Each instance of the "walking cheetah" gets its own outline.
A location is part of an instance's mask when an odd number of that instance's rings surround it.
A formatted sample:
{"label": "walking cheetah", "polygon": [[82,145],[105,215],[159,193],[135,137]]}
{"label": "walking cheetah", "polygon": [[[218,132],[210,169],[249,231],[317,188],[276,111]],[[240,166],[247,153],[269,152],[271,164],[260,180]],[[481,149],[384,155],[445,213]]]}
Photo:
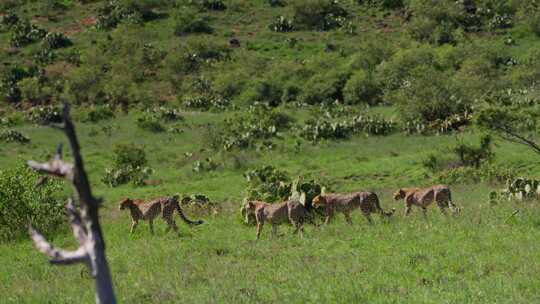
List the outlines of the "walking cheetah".
{"label": "walking cheetah", "polygon": [[121,201],[119,205],[119,210],[129,209],[132,222],[130,233],[133,233],[137,225],[139,220],[147,220],[149,223],[150,230],[152,234],[154,233],[153,226],[153,220],[161,215],[162,217],[168,225],[167,232],[172,228],[175,231],[179,230],[173,218],[174,211],[177,211],[183,221],[190,225],[199,225],[203,223],[203,220],[193,221],[186,218],[181,209],[178,202],[178,196],[174,196],[172,197],[164,197],[155,199],[149,202],[146,202],[142,200],[133,200],[126,198]]}
{"label": "walking cheetah", "polygon": [[393,209],[389,212],[385,212],[380,206],[378,196],[372,192],[356,192],[352,193],[336,193],[322,194],[315,197],[312,204],[314,208],[325,207],[327,215],[326,214],[325,224],[328,224],[335,212],[340,212],[344,214],[346,221],[352,225],[352,221],[349,214],[356,209],[359,208],[368,221],[373,224],[371,213],[378,213],[382,216],[390,217],[394,213],[395,209]]}
{"label": "walking cheetah", "polygon": [[303,224],[306,217],[307,213],[304,207],[300,202],[293,200],[289,200],[284,202],[275,204],[270,204],[260,201],[247,201],[244,206],[246,221],[248,221],[249,214],[254,214],[256,219],[257,227],[256,238],[259,239],[264,223],[267,222],[272,225],[272,238],[277,232],[277,226],[283,223],[290,222],[295,228],[294,233],[300,232],[300,236],[303,237]]}
{"label": "walking cheetah", "polygon": [[425,217],[427,213],[427,207],[435,201],[440,209],[442,213],[446,215],[446,208],[448,208],[455,213],[460,211],[452,201],[451,192],[448,186],[444,185],[436,185],[426,188],[401,188],[396,191],[393,196],[396,201],[403,199],[406,205],[405,215],[409,215],[413,205],[422,208]]}

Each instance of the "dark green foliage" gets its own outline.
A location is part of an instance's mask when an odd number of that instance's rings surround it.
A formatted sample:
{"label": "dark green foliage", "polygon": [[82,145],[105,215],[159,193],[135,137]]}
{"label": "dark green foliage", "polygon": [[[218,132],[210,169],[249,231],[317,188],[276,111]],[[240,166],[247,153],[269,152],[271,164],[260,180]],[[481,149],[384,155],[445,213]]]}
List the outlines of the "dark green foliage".
{"label": "dark green foliage", "polygon": [[356,2],[359,4],[382,8],[385,9],[394,9],[401,8],[405,5],[403,0],[357,0]]}
{"label": "dark green foliage", "polygon": [[222,146],[225,150],[229,150],[233,148],[244,148],[253,147],[261,141],[268,147],[268,141],[277,136],[280,131],[286,131],[290,126],[293,120],[287,115],[260,105],[252,108],[249,112],[242,115],[237,115],[230,119],[226,119],[223,127],[221,131],[221,135]]}
{"label": "dark green foliage", "polygon": [[148,18],[151,11],[142,6],[138,5],[137,1],[117,0],[109,0],[97,9],[97,21],[96,28],[104,30],[109,30],[115,28],[120,22],[137,24],[143,22],[145,18]]}
{"label": "dark green foliage", "polygon": [[49,32],[44,36],[43,41],[43,47],[46,49],[55,49],[67,47],[72,45],[72,43],[63,33],[55,32]]}
{"label": "dark green foliage", "polygon": [[230,59],[230,54],[231,50],[225,46],[205,39],[190,39],[178,49],[172,52],[167,56],[166,63],[171,75],[171,80],[176,80],[179,74],[183,75],[198,72],[202,66]]}
{"label": "dark green foliage", "polygon": [[372,74],[363,70],[359,70],[351,76],[351,77],[347,82],[343,90],[344,99],[345,103],[350,104],[360,104],[375,105],[379,104],[382,100],[382,87],[376,80]]}
{"label": "dark green foliage", "polygon": [[261,200],[270,203],[285,201],[291,195],[291,189],[290,178],[287,172],[278,169],[272,166],[265,166],[257,169],[250,170],[244,173],[244,176],[248,183],[245,192],[245,198],[252,200]]}
{"label": "dark green foliage", "polygon": [[163,106],[161,107],[155,107],[147,109],[146,112],[150,115],[154,116],[159,120],[167,122],[175,122],[184,120],[184,119],[179,110],[175,108],[172,108]]}
{"label": "dark green foliage", "polygon": [[102,121],[111,119],[115,117],[115,115],[114,111],[111,107],[107,105],[102,105],[104,106],[94,106],[87,110],[82,119],[82,121],[86,122],[90,122],[94,123]]}
{"label": "dark green foliage", "polygon": [[18,15],[13,12],[8,12],[8,13],[0,17],[0,24],[2,27],[2,29],[7,28],[9,28],[8,29],[17,24],[20,20],[18,16]]}
{"label": "dark green foliage", "polygon": [[206,9],[210,10],[221,11],[226,9],[227,7],[223,0],[192,0],[190,1],[195,3],[199,6]]}
{"label": "dark green foliage", "polygon": [[283,16],[277,16],[271,24],[268,25],[269,29],[275,32],[290,32],[294,30],[293,21]]}
{"label": "dark green foliage", "polygon": [[130,182],[138,186],[144,185],[145,180],[152,174],[152,169],[146,166],[147,164],[146,154],[143,148],[132,145],[116,145],[113,150],[114,156],[114,164],[113,168],[107,168],[104,176],[102,179],[103,182],[111,187],[116,187]]}
{"label": "dark green foliage", "polygon": [[480,142],[479,146],[473,146],[468,144],[461,141],[452,148],[453,152],[457,155],[461,164],[465,166],[472,166],[478,169],[483,162],[489,162],[493,158],[492,145],[492,139],[490,135],[485,135],[480,138]]}
{"label": "dark green foliage", "polygon": [[347,11],[334,0],[303,0],[299,1],[296,1],[293,6],[293,21],[295,26],[299,29],[327,31],[341,26],[345,23],[347,15]]}
{"label": "dark green foliage", "polygon": [[516,176],[516,171],[511,168],[498,165],[488,164],[484,164],[478,168],[461,166],[442,171],[434,176],[433,182],[447,184],[467,184],[484,182],[497,183],[503,183]]}
{"label": "dark green foliage", "polygon": [[298,97],[298,102],[313,105],[324,103],[331,103],[337,101],[343,101],[343,89],[349,77],[349,73],[333,70],[327,73],[316,74],[302,87],[302,92]]}
{"label": "dark green foliage", "polygon": [[18,87],[17,83],[24,78],[33,76],[37,72],[33,69],[26,69],[17,65],[13,66],[10,66],[2,70],[0,81],[0,90],[2,93],[4,99],[8,102],[12,103],[16,103],[20,101],[22,97],[20,88]]}
{"label": "dark green foliage", "polygon": [[27,228],[30,221],[42,234],[51,235],[59,230],[60,226],[65,223],[62,192],[62,188],[58,181],[51,179],[47,180],[39,186],[35,186],[40,176],[33,172],[25,166],[20,166],[13,168],[0,170],[0,241],[6,241],[13,240],[27,236]]}
{"label": "dark green foliage", "polygon": [[148,131],[156,133],[163,132],[166,130],[164,126],[161,123],[159,119],[154,115],[144,114],[138,118],[137,119],[137,126],[142,129]]}
{"label": "dark green foliage", "polygon": [[29,138],[20,132],[12,129],[8,129],[4,130],[0,130],[0,141],[7,142],[15,142],[25,144],[23,143],[28,143],[30,142],[30,138]]}
{"label": "dark green foliage", "polygon": [[27,21],[21,21],[14,25],[12,29],[12,33],[10,41],[11,46],[16,47],[23,47],[41,40],[47,35],[47,31],[34,25]]}
{"label": "dark green foliage", "polygon": [[62,111],[60,107],[53,105],[49,105],[45,106],[40,106],[34,107],[26,113],[29,120],[34,123],[42,125],[46,125],[56,123],[62,123],[63,121],[62,115]]}
{"label": "dark green foliage", "polygon": [[286,6],[286,5],[285,1],[281,0],[267,0],[269,6],[274,7],[282,7]]}
{"label": "dark green foliage", "polygon": [[226,108],[230,105],[230,100],[221,96],[219,93],[214,90],[213,86],[213,82],[206,78],[201,76],[195,79],[191,84],[191,89],[194,94],[183,97],[182,101],[182,105],[187,108],[196,109],[204,111],[213,110],[222,110]]}
{"label": "dark green foliage", "polygon": [[174,35],[181,36],[192,33],[199,33],[210,34],[214,31],[206,19],[189,10],[183,10],[178,12],[175,16]]}

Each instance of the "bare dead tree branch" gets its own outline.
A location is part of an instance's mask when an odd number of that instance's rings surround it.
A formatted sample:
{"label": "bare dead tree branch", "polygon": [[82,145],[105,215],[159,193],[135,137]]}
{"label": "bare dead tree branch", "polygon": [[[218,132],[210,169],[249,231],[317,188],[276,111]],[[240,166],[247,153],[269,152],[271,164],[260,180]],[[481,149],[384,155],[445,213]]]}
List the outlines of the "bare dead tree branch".
{"label": "bare dead tree branch", "polygon": [[540,154],[540,145],[533,141],[513,131],[511,128],[507,127],[501,127],[497,128],[502,133],[501,135],[505,140],[520,144],[525,145],[529,147],[534,151],[539,154]]}
{"label": "bare dead tree branch", "polygon": [[79,244],[79,249],[72,251],[68,251],[55,247],[50,243],[38,232],[29,225],[29,233],[37,249],[41,252],[50,257],[50,264],[68,265],[78,263],[85,263],[90,267],[96,286],[96,303],[116,303],[111,276],[105,254],[105,244],[99,221],[98,212],[100,201],[93,196],[86,172],[84,167],[79,145],[74,126],[69,113],[69,105],[65,103],[63,111],[63,130],[67,137],[73,154],[74,165],[62,161],[62,145],[58,146],[56,156],[47,163],[40,163],[33,161],[28,161],[28,165],[36,171],[65,179],[72,183],[79,202],[79,211],[75,206],[73,200],[69,199],[66,205],[66,210],[69,218],[72,231]]}

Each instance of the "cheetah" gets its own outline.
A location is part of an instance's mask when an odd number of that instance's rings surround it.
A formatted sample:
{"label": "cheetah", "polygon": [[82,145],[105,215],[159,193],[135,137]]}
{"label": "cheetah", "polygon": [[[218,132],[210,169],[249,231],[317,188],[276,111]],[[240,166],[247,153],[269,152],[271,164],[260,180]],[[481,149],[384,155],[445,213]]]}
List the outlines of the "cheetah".
{"label": "cheetah", "polygon": [[440,209],[442,213],[446,215],[446,208],[448,208],[455,213],[459,212],[459,208],[452,202],[451,192],[448,186],[444,185],[435,185],[427,188],[401,188],[396,191],[393,196],[396,201],[403,199],[406,205],[405,215],[409,215],[413,205],[422,208],[424,216],[427,216],[427,207],[435,201]]}
{"label": "cheetah", "polygon": [[385,212],[380,206],[378,196],[373,192],[355,192],[353,193],[334,193],[322,194],[315,197],[312,204],[314,208],[318,208],[325,207],[326,211],[326,215],[325,224],[328,224],[330,220],[334,215],[335,212],[340,212],[344,214],[346,221],[350,224],[352,224],[350,213],[358,207],[371,225],[374,221],[371,217],[371,213],[378,213],[382,216],[390,217],[396,211],[393,209],[389,212]]}
{"label": "cheetah", "polygon": [[119,210],[129,209],[132,222],[130,233],[133,233],[140,220],[147,220],[149,223],[150,230],[152,234],[154,233],[153,224],[154,219],[161,215],[168,225],[166,232],[170,231],[171,228],[176,232],[178,228],[173,218],[174,211],[177,211],[183,221],[190,225],[199,225],[203,223],[203,220],[193,221],[186,218],[181,209],[178,202],[178,196],[171,197],[166,197],[158,198],[148,202],[141,200],[133,200],[126,198],[121,201],[119,205]]}
{"label": "cheetah", "polygon": [[259,240],[264,223],[267,222],[272,225],[272,229],[271,238],[277,233],[277,226],[284,223],[289,222],[295,227],[294,234],[300,232],[300,237],[303,237],[303,233],[304,231],[303,226],[307,213],[303,205],[299,202],[295,200],[289,200],[281,203],[271,204],[261,201],[247,201],[242,208],[245,210],[246,223],[251,213],[254,214],[256,219],[257,228],[256,229],[256,239]]}

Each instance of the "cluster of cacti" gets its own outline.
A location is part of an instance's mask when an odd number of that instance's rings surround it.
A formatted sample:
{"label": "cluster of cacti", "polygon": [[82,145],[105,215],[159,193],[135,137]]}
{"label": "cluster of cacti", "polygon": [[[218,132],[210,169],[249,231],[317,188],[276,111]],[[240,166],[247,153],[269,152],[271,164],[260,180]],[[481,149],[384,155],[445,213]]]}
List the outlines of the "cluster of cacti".
{"label": "cluster of cacti", "polygon": [[0,141],[7,142],[11,142],[26,143],[30,142],[30,138],[26,136],[20,132],[16,130],[10,129],[6,129],[8,130],[4,130],[0,131]]}
{"label": "cluster of cacti", "polygon": [[508,180],[505,188],[499,191],[494,191],[490,192],[489,197],[491,203],[494,203],[503,199],[508,201],[515,200],[519,201],[535,199],[540,201],[540,179],[527,178],[523,177],[519,177],[511,180]]}
{"label": "cluster of cacti", "polygon": [[106,168],[105,173],[101,181],[110,187],[114,187],[131,182],[135,185],[140,186],[145,184],[145,180],[153,173],[153,169],[147,166],[146,154],[143,148],[131,145],[119,145],[114,148],[114,166],[111,168]]}
{"label": "cluster of cacti", "polygon": [[400,127],[402,131],[409,135],[416,134],[428,135],[429,134],[443,134],[458,130],[471,123],[473,117],[472,113],[468,112],[458,114],[454,114],[444,119],[438,119],[430,122],[426,122],[421,119],[411,119],[403,122]]}
{"label": "cluster of cacti", "polygon": [[289,19],[284,16],[277,16],[272,23],[268,25],[268,28],[273,31],[278,32],[290,32],[294,30],[293,21]]}
{"label": "cluster of cacti", "polygon": [[121,22],[134,23],[141,23],[143,20],[143,15],[141,9],[133,1],[127,4],[117,0],[110,0],[105,2],[102,6],[98,8],[97,13],[97,19],[96,28],[100,29],[107,30],[114,28]]}

